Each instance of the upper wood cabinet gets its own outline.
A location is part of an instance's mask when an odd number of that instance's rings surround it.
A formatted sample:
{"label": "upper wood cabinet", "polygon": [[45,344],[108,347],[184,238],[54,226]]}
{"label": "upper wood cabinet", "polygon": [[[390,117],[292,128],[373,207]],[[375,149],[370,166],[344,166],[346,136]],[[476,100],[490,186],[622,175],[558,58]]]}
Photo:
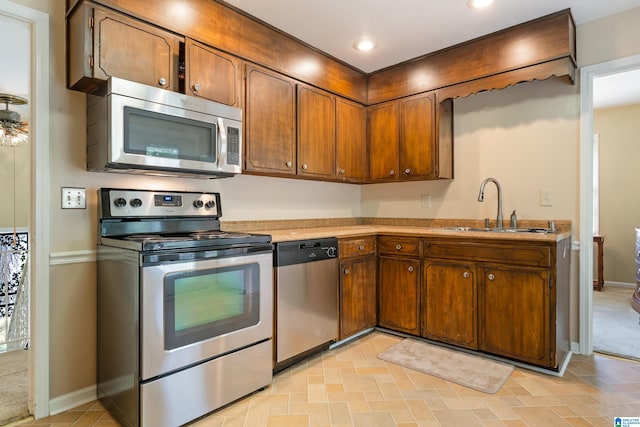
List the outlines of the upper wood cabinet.
{"label": "upper wood cabinet", "polygon": [[186,39],[185,46],[185,93],[236,107],[241,107],[241,64],[239,59],[202,44],[190,39]]}
{"label": "upper wood cabinet", "polygon": [[89,92],[105,80],[113,76],[149,85],[177,91],[179,87],[178,80],[178,69],[180,45],[184,38],[108,9],[84,2],[73,10],[72,14],[67,18],[68,26],[68,59],[67,82],[69,88]]}
{"label": "upper wood cabinet", "polygon": [[436,94],[431,92],[373,106],[369,110],[370,164],[370,181],[388,181],[448,178],[452,177],[452,128],[451,100],[447,100],[440,104],[436,103]]}
{"label": "upper wood cabinet", "polygon": [[296,81],[280,74],[247,64],[246,69],[245,104],[245,171],[251,173],[293,176],[301,178],[335,181],[364,182],[367,178],[366,110],[364,106],[344,99],[319,89]]}
{"label": "upper wood cabinet", "polygon": [[336,100],[336,153],[337,179],[342,181],[351,182],[364,182],[368,176],[367,122],[367,113],[366,108],[362,105],[337,97]]}
{"label": "upper wood cabinet", "polygon": [[297,90],[297,118],[298,122],[297,129],[298,133],[297,144],[297,173],[302,176],[332,179],[336,177],[335,110],[335,96],[315,88],[298,83]]}
{"label": "upper wood cabinet", "polygon": [[244,126],[245,154],[245,162],[244,167],[246,171],[277,175],[295,175],[296,171],[296,82],[281,75],[252,66],[246,65],[246,92]]}
{"label": "upper wood cabinet", "polygon": [[391,102],[378,105],[369,108],[369,137],[370,179],[373,181],[395,179],[398,173],[399,149],[398,118],[398,101]]}

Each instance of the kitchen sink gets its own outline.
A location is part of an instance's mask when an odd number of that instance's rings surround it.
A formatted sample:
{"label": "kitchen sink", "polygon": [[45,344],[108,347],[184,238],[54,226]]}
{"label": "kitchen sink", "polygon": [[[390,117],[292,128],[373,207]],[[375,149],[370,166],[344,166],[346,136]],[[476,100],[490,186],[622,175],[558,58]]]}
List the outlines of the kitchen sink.
{"label": "kitchen sink", "polygon": [[451,227],[446,227],[440,228],[440,230],[460,232],[488,232],[511,233],[540,233],[542,234],[553,233],[552,229],[546,228],[538,228],[534,227],[526,228],[485,228],[473,227],[453,226]]}

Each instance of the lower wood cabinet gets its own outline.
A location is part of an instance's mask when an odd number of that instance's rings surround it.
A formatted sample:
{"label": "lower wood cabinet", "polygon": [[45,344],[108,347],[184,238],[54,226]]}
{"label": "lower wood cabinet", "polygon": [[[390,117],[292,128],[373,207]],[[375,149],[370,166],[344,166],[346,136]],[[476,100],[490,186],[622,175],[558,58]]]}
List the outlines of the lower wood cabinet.
{"label": "lower wood cabinet", "polygon": [[339,283],[339,338],[340,340],[377,325],[377,296],[376,252],[375,237],[370,236],[355,238],[339,239],[340,276]]}
{"label": "lower wood cabinet", "polygon": [[340,339],[344,339],[366,329],[374,327],[377,323],[376,312],[376,262],[375,258],[370,259],[351,260],[340,262]]}
{"label": "lower wood cabinet", "polygon": [[509,241],[482,240],[458,241],[447,239],[423,239],[422,251],[424,258],[423,337],[478,350],[546,368],[558,369],[569,353],[569,286],[570,238],[555,242]]}
{"label": "lower wood cabinet", "polygon": [[[340,339],[376,325],[387,329],[491,354],[558,371],[570,354],[569,319],[569,278],[571,246],[570,238],[554,241],[477,239],[461,240],[443,237],[420,238],[411,236],[381,235],[376,240],[372,237],[340,239]],[[376,248],[377,252],[377,301],[376,296]]]}
{"label": "lower wood cabinet", "polygon": [[537,365],[554,367],[555,363],[555,311],[551,313],[550,308],[555,306],[555,295],[552,289],[549,270],[508,268],[496,266],[487,266],[480,269],[479,282],[479,300],[478,298],[480,333],[479,345],[481,350]]}
{"label": "lower wood cabinet", "polygon": [[472,349],[477,349],[477,292],[476,269],[475,264],[445,261],[430,260],[426,259],[423,266],[423,294],[422,335],[431,339]]}
{"label": "lower wood cabinet", "polygon": [[421,328],[420,304],[421,298],[421,285],[419,251],[419,238],[396,236],[379,236],[378,241],[379,252],[378,269],[378,324],[383,327],[419,336]]}
{"label": "lower wood cabinet", "polygon": [[378,324],[389,329],[415,335],[420,334],[420,261],[416,259],[411,259],[379,257],[379,315]]}

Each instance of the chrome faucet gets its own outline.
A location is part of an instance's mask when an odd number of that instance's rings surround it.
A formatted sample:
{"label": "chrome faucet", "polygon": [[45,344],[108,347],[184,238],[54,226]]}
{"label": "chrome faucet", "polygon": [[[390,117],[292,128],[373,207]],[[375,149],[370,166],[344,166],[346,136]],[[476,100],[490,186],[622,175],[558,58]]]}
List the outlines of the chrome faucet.
{"label": "chrome faucet", "polygon": [[479,192],[478,201],[483,203],[484,199],[484,195],[485,187],[488,182],[493,182],[496,186],[498,192],[497,211],[496,228],[503,229],[502,199],[502,194],[501,187],[499,183],[496,179],[492,178],[486,178],[482,183]]}

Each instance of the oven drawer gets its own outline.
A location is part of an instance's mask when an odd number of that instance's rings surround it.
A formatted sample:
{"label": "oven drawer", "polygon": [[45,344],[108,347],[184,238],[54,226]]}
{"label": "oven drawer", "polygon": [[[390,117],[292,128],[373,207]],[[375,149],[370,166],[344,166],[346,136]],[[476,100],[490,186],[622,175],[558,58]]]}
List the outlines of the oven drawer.
{"label": "oven drawer", "polygon": [[141,385],[141,427],[175,427],[186,423],[270,384],[272,380],[272,340],[266,341],[156,380]]}

